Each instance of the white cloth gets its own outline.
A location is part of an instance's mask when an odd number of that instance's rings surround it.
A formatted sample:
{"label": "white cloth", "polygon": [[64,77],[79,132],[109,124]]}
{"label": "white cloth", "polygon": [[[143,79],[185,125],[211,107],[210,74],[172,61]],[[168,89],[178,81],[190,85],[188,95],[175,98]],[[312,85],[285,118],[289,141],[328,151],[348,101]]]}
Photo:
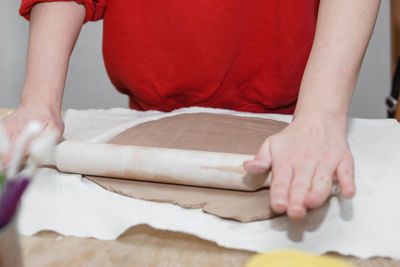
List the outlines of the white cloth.
{"label": "white cloth", "polygon": [[[51,169],[41,170],[28,189],[22,201],[19,219],[19,231],[25,235],[31,235],[42,230],[52,230],[64,235],[105,239],[115,239],[129,227],[140,224],[147,224],[156,228],[189,233],[205,239],[214,241],[221,246],[261,252],[279,248],[295,248],[317,253],[332,251],[364,258],[375,256],[385,256],[400,260],[400,125],[394,120],[350,119],[349,141],[355,160],[355,166],[357,193],[353,200],[349,201],[334,197],[322,208],[310,213],[306,219],[299,223],[292,222],[285,217],[260,222],[242,223],[222,219],[195,209],[184,209],[171,204],[150,202],[133,199],[110,192],[87,180],[78,175],[63,174]],[[99,110],[69,110],[65,116],[66,130],[65,139],[93,142],[104,142],[124,130],[138,123],[180,113],[199,112],[209,112],[271,118],[290,122],[291,117],[283,115],[265,115],[199,108],[190,108],[175,111],[171,113],[149,112],[141,112],[123,109]]]}

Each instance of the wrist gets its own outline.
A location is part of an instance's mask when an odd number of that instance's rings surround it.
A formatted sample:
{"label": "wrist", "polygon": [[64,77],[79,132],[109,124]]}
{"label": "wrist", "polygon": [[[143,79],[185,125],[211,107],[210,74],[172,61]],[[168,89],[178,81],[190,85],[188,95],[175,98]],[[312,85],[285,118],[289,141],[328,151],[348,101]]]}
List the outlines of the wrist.
{"label": "wrist", "polygon": [[60,116],[61,112],[61,108],[60,105],[51,102],[46,100],[33,98],[21,98],[21,100],[20,104],[18,108],[20,109],[27,110],[41,110],[52,114],[56,116]]}
{"label": "wrist", "polygon": [[35,90],[31,88],[24,87],[23,92],[21,97],[20,106],[25,109],[39,109],[46,110],[54,114],[60,114],[61,110],[61,106],[62,98],[52,95],[49,90]]}
{"label": "wrist", "polygon": [[328,112],[317,110],[312,111],[312,112],[300,110],[296,110],[293,116],[293,122],[297,124],[319,124],[326,125],[326,127],[333,127],[339,130],[346,131],[347,125],[347,114],[344,112],[334,113],[336,112]]}
{"label": "wrist", "polygon": [[347,120],[348,107],[349,105],[342,103],[346,101],[341,101],[337,100],[335,101],[325,102],[316,98],[300,98],[296,106],[294,113],[293,119],[301,118],[307,119],[311,119],[319,121],[330,121],[342,124],[346,124]]}

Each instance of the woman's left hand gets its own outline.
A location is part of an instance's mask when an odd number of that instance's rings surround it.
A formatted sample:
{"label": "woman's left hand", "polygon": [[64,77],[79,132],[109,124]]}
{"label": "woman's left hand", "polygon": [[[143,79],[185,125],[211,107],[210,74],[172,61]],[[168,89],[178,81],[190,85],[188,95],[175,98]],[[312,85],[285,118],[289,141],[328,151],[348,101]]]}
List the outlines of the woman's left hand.
{"label": "woman's left hand", "polygon": [[348,145],[346,133],[346,123],[338,122],[324,118],[298,118],[294,119],[292,123],[280,132],[266,139],[254,159],[246,162],[243,167],[251,174],[257,174],[265,172],[271,168],[272,172],[271,195],[271,206],[276,212],[285,213],[293,220],[300,220],[305,217],[308,208],[312,209],[322,205],[325,201],[329,197],[334,179],[338,180],[341,187],[341,194],[347,198],[353,197],[355,193],[353,158]]}

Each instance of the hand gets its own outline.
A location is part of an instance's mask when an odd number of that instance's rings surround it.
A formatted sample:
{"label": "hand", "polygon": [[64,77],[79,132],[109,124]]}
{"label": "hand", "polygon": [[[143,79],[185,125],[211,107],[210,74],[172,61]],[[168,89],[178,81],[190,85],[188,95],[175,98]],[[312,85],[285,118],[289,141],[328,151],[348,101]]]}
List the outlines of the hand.
{"label": "hand", "polygon": [[1,121],[10,139],[10,149],[3,159],[3,166],[7,165],[11,157],[12,152],[16,141],[21,132],[22,132],[30,120],[35,120],[43,124],[44,132],[48,130],[56,130],[59,134],[59,140],[62,136],[64,131],[64,124],[59,113],[59,112],[54,111],[50,108],[45,107],[42,105],[24,105],[22,104],[11,114],[3,119]]}
{"label": "hand", "polygon": [[35,4],[30,12],[29,42],[28,47],[25,82],[21,99],[21,104],[16,111],[2,121],[11,139],[11,148],[9,152],[2,161],[6,164],[9,160],[13,146],[17,138],[30,120],[36,120],[42,123],[45,128],[44,131],[51,129],[55,129],[61,138],[64,129],[64,125],[61,119],[60,113],[63,95],[70,56],[80,32],[85,16],[85,6],[73,2],[48,2]]}
{"label": "hand", "polygon": [[322,205],[330,194],[333,180],[337,179],[341,187],[341,194],[347,198],[353,197],[355,192],[353,159],[347,142],[346,129],[345,123],[323,118],[303,118],[294,118],[292,123],[280,132],[266,139],[254,159],[244,163],[245,169],[252,174],[263,173],[272,167],[271,200],[271,206],[278,213],[286,213],[292,220],[300,220],[305,217],[307,208],[315,208]]}

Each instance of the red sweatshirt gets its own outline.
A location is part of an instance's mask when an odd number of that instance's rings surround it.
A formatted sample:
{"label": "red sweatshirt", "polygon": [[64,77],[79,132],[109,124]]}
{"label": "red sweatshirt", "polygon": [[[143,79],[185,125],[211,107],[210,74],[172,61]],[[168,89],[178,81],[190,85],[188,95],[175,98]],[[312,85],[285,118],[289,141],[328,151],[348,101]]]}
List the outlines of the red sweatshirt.
{"label": "red sweatshirt", "polygon": [[[293,113],[302,76],[310,51],[314,36],[319,0],[125,0],[75,0],[86,7],[86,21],[104,19],[103,54],[107,71],[112,82],[119,91],[129,96],[131,108],[142,110],[154,109],[168,111],[181,107],[200,106],[230,109],[253,112]],[[20,13],[28,19],[30,10],[35,3],[55,0],[22,0]]]}

